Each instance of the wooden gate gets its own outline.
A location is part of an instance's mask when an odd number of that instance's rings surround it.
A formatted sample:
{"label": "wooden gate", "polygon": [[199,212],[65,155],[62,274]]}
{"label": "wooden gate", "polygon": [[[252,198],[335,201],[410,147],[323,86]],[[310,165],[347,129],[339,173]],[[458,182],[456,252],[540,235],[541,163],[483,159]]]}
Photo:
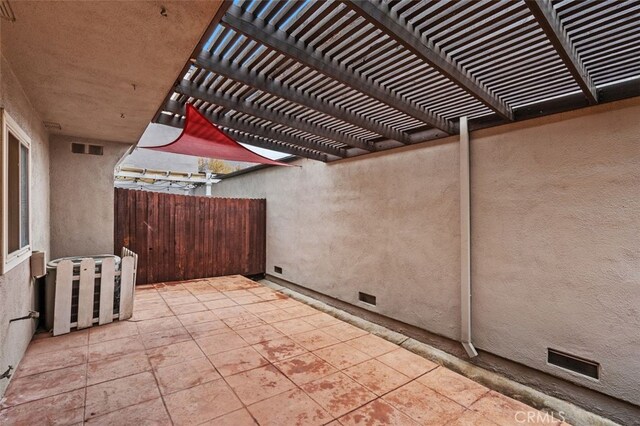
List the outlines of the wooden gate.
{"label": "wooden gate", "polygon": [[265,272],[266,234],[266,199],[232,199],[179,195],[115,188],[115,248],[126,246],[138,254],[138,263],[136,284],[163,282],[236,274],[247,275],[257,275]]}

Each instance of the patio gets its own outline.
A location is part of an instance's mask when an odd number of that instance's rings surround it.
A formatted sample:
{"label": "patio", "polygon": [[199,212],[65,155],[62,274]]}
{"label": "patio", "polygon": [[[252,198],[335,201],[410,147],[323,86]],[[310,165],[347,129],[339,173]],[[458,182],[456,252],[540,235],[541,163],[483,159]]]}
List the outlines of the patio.
{"label": "patio", "polygon": [[174,424],[243,425],[344,424],[510,425],[526,418],[556,424],[548,415],[487,388],[381,338],[241,276],[229,276],[184,282],[139,286],[136,293],[135,311],[133,319],[55,337],[39,333],[31,343],[1,403],[0,424]]}

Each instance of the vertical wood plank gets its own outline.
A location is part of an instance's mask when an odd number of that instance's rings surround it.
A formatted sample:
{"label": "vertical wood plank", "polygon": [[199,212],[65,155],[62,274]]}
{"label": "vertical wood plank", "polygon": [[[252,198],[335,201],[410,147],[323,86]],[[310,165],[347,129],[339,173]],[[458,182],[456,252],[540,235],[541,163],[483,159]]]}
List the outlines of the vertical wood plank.
{"label": "vertical wood plank", "polygon": [[120,295],[120,302],[119,319],[122,320],[131,318],[133,311],[134,274],[135,260],[133,256],[127,256],[122,259],[121,268]]}
{"label": "vertical wood plank", "polygon": [[115,263],[114,258],[107,258],[102,261],[101,269],[100,288],[99,325],[110,323],[113,321],[115,269]]}
{"label": "vertical wood plank", "polygon": [[81,260],[80,267],[79,296],[78,299],[78,315],[77,328],[80,329],[91,327],[93,323],[94,295],[95,289],[95,260],[92,258],[86,258]]}
{"label": "vertical wood plank", "polygon": [[64,260],[59,263],[56,272],[56,284],[54,299],[54,317],[53,336],[69,333],[70,329],[71,317],[72,285],[73,275],[73,263],[69,260]]}

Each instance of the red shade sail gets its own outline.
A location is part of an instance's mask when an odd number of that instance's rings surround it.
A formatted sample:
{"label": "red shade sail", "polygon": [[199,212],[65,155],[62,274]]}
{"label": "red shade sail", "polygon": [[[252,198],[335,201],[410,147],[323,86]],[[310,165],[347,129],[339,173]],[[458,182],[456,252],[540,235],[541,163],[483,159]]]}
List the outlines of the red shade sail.
{"label": "red shade sail", "polygon": [[238,143],[225,134],[209,121],[191,104],[187,104],[185,125],[179,137],[174,141],[165,145],[158,146],[142,147],[143,148],[179,154],[235,161],[274,165],[289,166],[288,164],[269,159],[253,152]]}

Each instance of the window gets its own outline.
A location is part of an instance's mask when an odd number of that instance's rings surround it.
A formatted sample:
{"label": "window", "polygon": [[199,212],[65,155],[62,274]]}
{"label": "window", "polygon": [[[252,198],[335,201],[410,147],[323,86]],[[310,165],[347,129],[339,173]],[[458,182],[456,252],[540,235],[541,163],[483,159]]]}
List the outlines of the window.
{"label": "window", "polygon": [[0,266],[3,274],[20,263],[31,255],[30,222],[30,139],[11,117],[4,111],[2,111],[2,143],[1,148],[2,194],[2,261]]}

